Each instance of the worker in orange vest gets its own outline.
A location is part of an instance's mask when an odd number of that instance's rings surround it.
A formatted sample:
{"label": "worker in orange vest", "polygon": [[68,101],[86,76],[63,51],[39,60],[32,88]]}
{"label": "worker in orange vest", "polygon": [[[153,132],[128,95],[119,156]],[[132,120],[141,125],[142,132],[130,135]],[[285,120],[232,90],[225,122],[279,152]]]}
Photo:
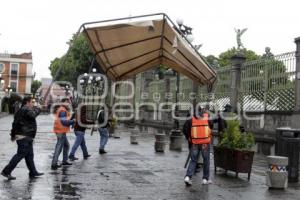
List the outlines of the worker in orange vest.
{"label": "worker in orange vest", "polygon": [[202,153],[203,161],[203,177],[202,184],[208,184],[212,183],[209,177],[210,155],[211,131],[213,125],[213,121],[209,119],[209,115],[205,110],[200,107],[197,113],[195,109],[192,118],[186,121],[183,128],[183,132],[186,136],[191,144],[190,150],[191,160],[188,167],[185,178],[184,180],[187,186],[191,185],[192,183],[191,179],[195,172],[196,167],[198,159],[200,152]]}
{"label": "worker in orange vest", "polygon": [[71,120],[71,115],[69,109],[70,105],[70,101],[68,98],[64,98],[63,100],[62,98],[61,104],[55,113],[54,130],[53,130],[57,137],[57,141],[54,153],[52,162],[51,167],[52,170],[56,170],[61,165],[58,165],[58,159],[61,152],[63,149],[63,160],[62,165],[72,165],[72,164],[68,162],[69,146],[70,146],[67,138],[66,133],[70,131],[70,126],[74,124],[76,120]]}

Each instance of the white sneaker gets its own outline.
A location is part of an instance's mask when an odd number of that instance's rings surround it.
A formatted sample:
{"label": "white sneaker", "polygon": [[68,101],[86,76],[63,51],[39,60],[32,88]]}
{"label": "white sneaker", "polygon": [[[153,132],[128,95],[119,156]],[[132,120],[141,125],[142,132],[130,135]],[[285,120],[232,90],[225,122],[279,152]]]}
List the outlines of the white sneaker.
{"label": "white sneaker", "polygon": [[185,184],[188,186],[192,185],[192,181],[191,181],[190,177],[186,176],[184,179]]}
{"label": "white sneaker", "polygon": [[212,184],[212,181],[211,180],[203,179],[202,182],[202,184],[207,185],[208,184]]}

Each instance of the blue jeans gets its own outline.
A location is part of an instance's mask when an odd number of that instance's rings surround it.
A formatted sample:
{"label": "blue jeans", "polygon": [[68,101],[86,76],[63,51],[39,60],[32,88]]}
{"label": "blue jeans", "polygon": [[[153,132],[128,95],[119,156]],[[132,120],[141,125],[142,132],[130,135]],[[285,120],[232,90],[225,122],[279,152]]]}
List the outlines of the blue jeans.
{"label": "blue jeans", "polygon": [[194,175],[198,159],[200,152],[202,153],[203,161],[203,179],[209,179],[209,175],[210,159],[210,144],[207,145],[207,148],[202,148],[202,145],[197,145],[193,144],[190,149],[191,156],[191,160],[188,167],[187,171],[186,176],[189,176],[190,178]]}
{"label": "blue jeans", "polygon": [[107,128],[99,128],[98,131],[99,129],[100,137],[100,149],[104,150],[105,146],[107,143],[109,136],[109,134]]}
{"label": "blue jeans", "polygon": [[11,173],[15,168],[20,161],[24,158],[25,158],[25,161],[30,174],[33,175],[38,173],[35,167],[34,160],[33,144],[33,140],[29,138],[23,138],[25,139],[18,140],[16,141],[18,146],[17,152],[12,158],[7,166],[3,169],[3,173],[7,174],[11,174]]}
{"label": "blue jeans", "polygon": [[52,165],[56,165],[58,161],[59,156],[62,150],[63,150],[63,162],[66,162],[68,160],[69,144],[68,140],[66,136],[66,133],[62,133],[60,134],[56,134],[57,138],[57,141],[56,145],[52,162]]}
{"label": "blue jeans", "polygon": [[88,153],[85,141],[85,132],[79,131],[75,131],[76,139],[71,150],[69,157],[74,157],[75,155],[75,153],[78,147],[81,146],[81,147],[83,154],[84,157],[88,156]]}

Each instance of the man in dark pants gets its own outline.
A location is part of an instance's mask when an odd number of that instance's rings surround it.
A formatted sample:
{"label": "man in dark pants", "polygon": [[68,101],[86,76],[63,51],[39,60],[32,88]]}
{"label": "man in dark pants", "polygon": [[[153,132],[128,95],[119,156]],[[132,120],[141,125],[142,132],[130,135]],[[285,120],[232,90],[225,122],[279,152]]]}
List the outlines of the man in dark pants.
{"label": "man in dark pants", "polygon": [[29,177],[34,178],[44,174],[38,172],[35,167],[34,160],[33,141],[35,137],[37,129],[36,117],[41,113],[39,108],[33,106],[33,101],[32,97],[24,97],[22,104],[22,106],[14,116],[14,121],[12,125],[11,138],[12,141],[16,140],[18,147],[17,154],[15,154],[8,164],[1,173],[5,177],[9,180],[13,180],[17,178],[11,175],[11,173],[15,168],[20,161],[24,158],[28,169],[29,169]]}
{"label": "man in dark pants", "polygon": [[88,151],[86,146],[85,137],[86,126],[94,124],[94,121],[91,121],[87,120],[86,111],[86,107],[85,105],[81,107],[81,111],[77,110],[70,119],[76,119],[74,127],[74,132],[76,136],[76,139],[74,143],[70,153],[69,158],[71,161],[78,160],[78,159],[79,158],[75,157],[75,153],[78,147],[81,146],[81,147],[83,154],[84,159],[88,159],[91,155],[88,154]]}

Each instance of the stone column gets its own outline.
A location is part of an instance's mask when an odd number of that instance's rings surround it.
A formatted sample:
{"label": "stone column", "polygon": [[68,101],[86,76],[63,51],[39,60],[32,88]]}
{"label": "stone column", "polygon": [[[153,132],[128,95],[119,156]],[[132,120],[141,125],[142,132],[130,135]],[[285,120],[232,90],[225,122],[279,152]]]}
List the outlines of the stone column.
{"label": "stone column", "polygon": [[246,59],[245,55],[241,53],[238,53],[231,57],[232,70],[231,68],[231,90],[230,103],[234,112],[237,111],[237,107],[239,98],[240,87],[241,83],[241,67],[243,63],[244,63]]}
{"label": "stone column", "polygon": [[296,98],[295,107],[295,111],[300,111],[300,37],[296,38],[295,37],[296,49],[296,85],[295,90],[296,88],[295,94]]}

